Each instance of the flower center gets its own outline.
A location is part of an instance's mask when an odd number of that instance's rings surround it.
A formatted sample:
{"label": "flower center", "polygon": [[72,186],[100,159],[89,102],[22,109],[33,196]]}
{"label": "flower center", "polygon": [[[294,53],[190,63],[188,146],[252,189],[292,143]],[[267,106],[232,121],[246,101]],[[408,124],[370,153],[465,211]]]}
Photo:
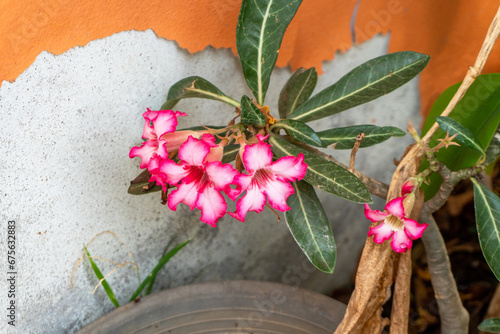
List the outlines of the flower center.
{"label": "flower center", "polygon": [[252,183],[263,186],[265,186],[268,182],[273,180],[273,176],[271,172],[266,169],[260,169],[255,172],[255,173],[252,180]]}
{"label": "flower center", "polygon": [[210,181],[208,175],[205,170],[204,168],[197,166],[189,166],[189,172],[188,174],[185,178],[185,183],[187,184],[193,182],[195,182],[197,186],[199,192],[202,192],[205,188],[206,186],[210,184]]}
{"label": "flower center", "polygon": [[391,224],[389,225],[393,226],[393,229],[398,229],[398,230],[404,227],[404,225],[402,221],[397,217],[393,215],[389,215],[386,219],[386,223]]}

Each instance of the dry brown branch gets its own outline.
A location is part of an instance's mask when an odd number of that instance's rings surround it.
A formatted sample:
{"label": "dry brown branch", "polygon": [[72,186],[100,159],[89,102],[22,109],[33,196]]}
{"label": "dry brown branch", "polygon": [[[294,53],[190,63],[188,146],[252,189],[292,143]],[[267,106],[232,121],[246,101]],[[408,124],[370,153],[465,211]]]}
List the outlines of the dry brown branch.
{"label": "dry brown branch", "polygon": [[[463,81],[458,90],[444,111],[442,112],[441,116],[448,116],[462,98],[470,86],[481,73],[492,48],[499,36],[500,32],[500,6],[490,26],[487,34],[479,53],[473,66],[470,67]],[[423,142],[428,143],[433,135],[440,126],[436,123],[434,124],[424,137],[422,138]]]}
{"label": "dry brown branch", "polygon": [[[335,333],[339,334],[352,333],[380,333],[384,321],[381,317],[382,304],[389,295],[388,291],[392,282],[392,271],[395,265],[396,257],[389,244],[376,245],[371,238],[367,238],[356,276],[356,287],[349,302],[344,318]],[[482,70],[493,45],[498,37],[500,30],[500,7],[489,29],[488,33],[474,65],[470,68],[461,86],[441,116],[447,116],[453,109]],[[395,172],[391,181],[387,201],[399,196],[401,187],[404,181],[416,174],[424,153],[422,146],[418,145],[413,145],[401,162]],[[408,308],[404,310],[399,310],[392,313],[391,326],[391,333],[407,333],[407,324]],[[411,270],[408,261],[403,260],[397,268],[396,275],[402,277],[407,281],[407,271]],[[404,295],[398,297],[405,305],[409,289],[396,289],[395,293]],[[439,126],[435,124],[422,140],[426,145]],[[412,214],[418,216],[420,212],[417,206]]]}

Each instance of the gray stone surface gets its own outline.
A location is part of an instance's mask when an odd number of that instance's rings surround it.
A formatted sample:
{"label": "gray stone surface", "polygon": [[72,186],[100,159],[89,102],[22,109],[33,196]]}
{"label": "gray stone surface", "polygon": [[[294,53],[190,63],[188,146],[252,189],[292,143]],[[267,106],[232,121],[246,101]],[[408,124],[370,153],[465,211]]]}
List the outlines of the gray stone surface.
{"label": "gray stone surface", "polygon": [[[151,31],[141,32],[131,31],[117,34],[70,50],[58,57],[45,52],[13,83],[4,82],[0,88],[0,107],[2,129],[0,136],[0,214],[4,233],[0,236],[0,254],[6,254],[7,220],[16,220],[17,321],[16,331],[24,333],[59,333],[74,332],[113,308],[101,287],[92,295],[96,280],[86,260],[75,270],[74,285],[70,290],[72,272],[85,244],[102,231],[112,231],[121,237],[134,257],[142,279],[149,273],[170,241],[179,242],[198,233],[192,242],[175,257],[158,276],[154,291],[201,281],[237,279],[266,280],[301,286],[324,292],[346,284],[351,279],[368,227],[361,205],[320,193],[331,222],[338,246],[338,260],[335,274],[327,275],[312,269],[289,233],[283,220],[278,223],[269,209],[260,214],[250,213],[245,224],[226,216],[216,229],[199,222],[199,213],[181,205],[176,213],[159,203],[159,195],[134,196],[127,194],[128,183],[140,172],[138,159],[128,159],[129,148],[141,143],[143,120],[141,114],[149,107],[153,109],[161,106],[171,85],[185,76],[199,75],[214,83],[227,94],[239,98],[243,93],[250,95],[240,72],[239,62],[230,51],[210,48],[192,55],[178,47],[176,43],[159,38]],[[413,81],[402,88],[373,102],[316,123],[317,129],[367,123],[405,128],[408,119],[419,125],[417,80]],[[388,37],[377,37],[323,64],[325,73],[319,79],[316,92],[334,82],[354,67],[371,58],[386,53]],[[377,147],[360,150],[356,168],[388,183],[394,168],[391,158],[400,156],[411,139],[407,136]],[[178,104],[176,108],[190,115],[182,119],[179,128],[202,124],[223,125],[233,116],[233,108],[210,101],[191,99]],[[102,234],[89,247],[90,254],[119,262],[130,261],[123,245],[109,234]],[[121,267],[108,278],[120,303],[126,302],[139,283],[135,270]],[[277,69],[272,79],[267,103],[275,110],[280,88],[291,74],[290,69]],[[328,152],[347,162],[349,152]],[[112,270],[115,265],[100,261],[104,274]],[[3,278],[0,283],[0,294],[5,295],[7,283]],[[0,259],[2,273],[7,271],[6,259]],[[5,328],[4,310],[0,328]],[[17,332],[8,326],[6,332]]]}

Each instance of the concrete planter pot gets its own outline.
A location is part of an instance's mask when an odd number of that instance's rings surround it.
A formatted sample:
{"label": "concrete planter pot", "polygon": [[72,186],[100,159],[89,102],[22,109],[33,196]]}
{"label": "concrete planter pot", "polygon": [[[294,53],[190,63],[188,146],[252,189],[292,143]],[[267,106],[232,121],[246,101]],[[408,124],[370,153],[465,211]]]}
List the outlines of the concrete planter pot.
{"label": "concrete planter pot", "polygon": [[247,334],[251,333],[316,334],[332,334],[342,319],[345,311],[345,305],[324,295],[307,290],[276,283],[251,281],[227,281],[221,282],[194,284],[163,291],[147,297],[136,303],[130,303],[111,312],[81,330],[79,334],[116,333],[168,333],[173,334],[208,333]]}

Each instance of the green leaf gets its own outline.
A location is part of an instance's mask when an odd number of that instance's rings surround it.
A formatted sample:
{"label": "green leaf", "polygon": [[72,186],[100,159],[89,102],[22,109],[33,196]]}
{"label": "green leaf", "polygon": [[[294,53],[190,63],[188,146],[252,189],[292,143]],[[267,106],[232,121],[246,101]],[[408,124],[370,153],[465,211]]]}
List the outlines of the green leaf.
{"label": "green leaf", "polygon": [[500,318],[488,318],[490,319],[486,319],[479,324],[478,329],[482,331],[494,333],[500,333]]}
{"label": "green leaf", "polygon": [[295,193],[288,198],[287,203],[292,209],[285,212],[285,219],[289,229],[299,246],[312,264],[321,271],[328,273],[333,273],[336,261],[336,246],[332,230],[324,209],[315,192],[313,186],[304,181],[297,181],[292,183]]}
{"label": "green leaf", "polygon": [[300,68],[291,76],[281,91],[279,98],[278,106],[280,118],[283,119],[287,118],[292,112],[306,101],[311,95],[317,83],[317,73],[315,68],[306,69]]}
{"label": "green leaf", "polygon": [[90,255],[88,250],[84,244],[84,248],[94,273],[100,282],[102,280],[101,284],[110,300],[115,306],[115,307],[119,307],[119,304],[111,288],[105,279],[102,273]]}
{"label": "green leaf", "polygon": [[178,103],[180,99],[189,98],[202,98],[216,100],[228,104],[237,108],[240,106],[239,102],[228,96],[218,89],[218,88],[208,81],[198,76],[192,76],[183,79],[174,84],[170,89],[168,93],[167,100],[161,107],[161,110],[170,110]]}
{"label": "green leaf", "polygon": [[264,106],[265,97],[269,84],[271,74],[276,62],[284,33],[295,14],[302,0],[243,0],[238,20],[236,32],[236,42],[238,54],[246,81],[260,105]]}
{"label": "green leaf", "polygon": [[[483,149],[487,148],[500,122],[500,74],[481,74],[474,82],[453,110],[448,116],[462,124],[466,124],[468,128],[479,141]],[[461,147],[455,146],[451,146],[446,149],[439,150],[436,154],[437,158],[453,171],[456,171],[474,166],[481,156],[481,154],[472,149],[462,145]],[[430,129],[435,122],[436,117],[440,116],[458,89],[461,83],[457,83],[444,91],[438,98],[433,105],[423,127],[422,136]],[[438,191],[442,182],[441,176],[434,172],[430,177],[430,185],[422,185],[422,189],[425,194],[425,200],[432,198]],[[443,139],[447,133],[441,129],[437,129],[429,144],[431,148],[439,144],[439,139]],[[422,170],[428,167],[428,162],[424,159],[420,168]]]}
{"label": "green leaf", "polygon": [[224,165],[224,163],[228,163],[235,160],[235,158],[240,149],[240,145],[234,144],[230,144],[226,146],[225,145],[223,156],[221,161]]}
{"label": "green leaf", "polygon": [[317,133],[323,143],[324,148],[325,147],[335,143],[335,149],[353,149],[357,136],[361,131],[366,135],[361,142],[360,148],[367,147],[383,142],[392,137],[400,137],[406,134],[404,131],[398,128],[390,126],[380,127],[373,125],[356,125],[358,126],[343,127],[322,131]]}
{"label": "green leaf", "polygon": [[475,215],[479,242],[484,256],[490,268],[498,280],[500,280],[500,198],[486,187],[479,183],[475,178],[471,178],[474,185],[474,197]]}
{"label": "green leaf", "polygon": [[279,137],[275,136],[271,136],[269,140],[273,152],[277,157],[290,156],[296,156],[302,152],[304,155],[304,160],[308,166],[304,179],[306,181],[320,190],[328,192],[353,202],[360,203],[372,203],[371,196],[366,187],[355,175],[333,162],[324,159],[316,154],[307,151]]}
{"label": "green leaf", "polygon": [[298,121],[292,120],[288,120],[284,119],[274,124],[270,129],[283,129],[291,136],[295,139],[304,143],[309,144],[315,146],[322,146],[322,141],[314,131],[314,130],[304,123]]}
{"label": "green leaf", "polygon": [[266,123],[266,118],[255,104],[251,100],[249,97],[244,95],[241,100],[241,120],[243,124],[248,125],[254,125],[258,127],[263,127]]}
{"label": "green leaf", "polygon": [[129,194],[137,195],[141,195],[159,191],[163,188],[153,183],[149,182],[151,176],[150,172],[146,169],[140,174],[132,181],[130,183],[128,190]]}
{"label": "green leaf", "polygon": [[481,144],[471,131],[463,125],[456,121],[451,118],[447,117],[440,116],[435,118],[440,126],[444,131],[448,131],[450,136],[457,134],[455,140],[475,150],[480,153],[484,156],[485,152],[481,146]]}
{"label": "green leaf", "polygon": [[290,114],[289,118],[307,122],[329,116],[370,101],[386,94],[401,86],[413,78],[424,69],[431,57],[427,55],[407,51],[405,52],[398,52],[375,58],[357,67],[348,73],[336,83],[328,87],[311,98]]}
{"label": "green leaf", "polygon": [[487,174],[490,175],[493,170],[494,166],[494,162],[500,157],[500,126],[495,132],[494,137],[493,137],[485,151],[486,155],[485,164],[489,166],[486,170]]}
{"label": "green leaf", "polygon": [[158,263],[147,277],[143,281],[137,289],[129,300],[129,302],[135,300],[136,297],[139,296],[143,289],[155,279],[157,274],[172,257],[191,241],[195,237],[193,237],[176,246],[160,259]]}

